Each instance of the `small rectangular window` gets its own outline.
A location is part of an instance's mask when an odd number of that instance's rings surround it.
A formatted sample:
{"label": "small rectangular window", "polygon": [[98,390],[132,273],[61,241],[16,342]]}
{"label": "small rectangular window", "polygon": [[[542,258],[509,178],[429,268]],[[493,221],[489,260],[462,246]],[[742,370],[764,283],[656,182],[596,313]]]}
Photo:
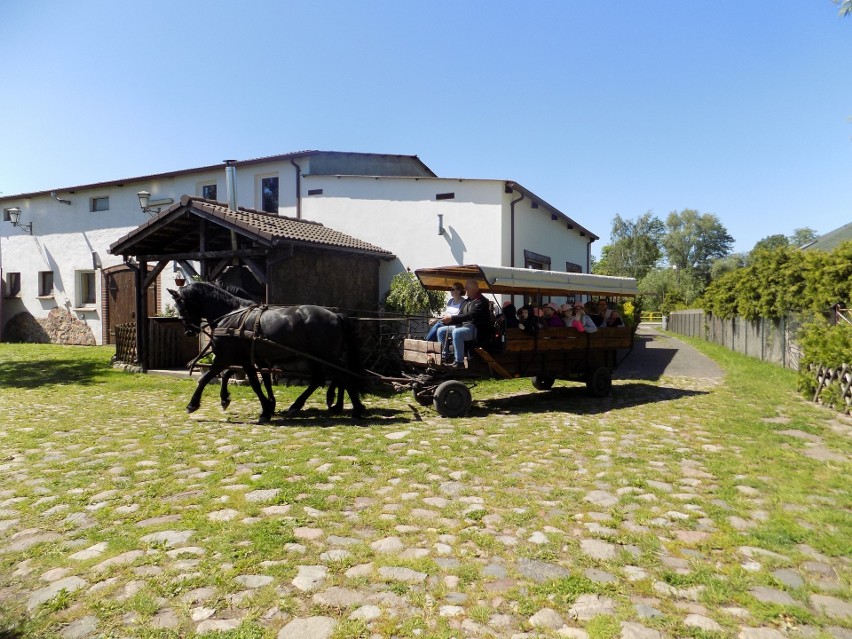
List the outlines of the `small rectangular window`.
{"label": "small rectangular window", "polygon": [[319,188],[321,189],[310,189],[308,190],[308,194],[309,196],[318,195],[322,195],[323,193],[323,189]]}
{"label": "small rectangular window", "polygon": [[41,297],[53,296],[53,277],[54,275],[52,271],[41,271],[39,274],[39,286],[38,295]]}
{"label": "small rectangular window", "polygon": [[217,185],[215,184],[202,185],[202,191],[201,196],[205,199],[213,201],[217,201]]}
{"label": "small rectangular window", "polygon": [[91,198],[91,212],[105,211],[109,210],[109,197],[97,197],[95,198]]}
{"label": "small rectangular window", "polygon": [[571,273],[582,273],[582,266],[578,264],[570,262],[566,262],[566,272]]}
{"label": "small rectangular window", "polygon": [[15,297],[19,296],[21,287],[21,276],[20,272],[7,272],[6,276],[5,297]]}
{"label": "small rectangular window", "polygon": [[77,306],[80,307],[94,306],[96,302],[96,280],[94,271],[78,271],[77,281],[78,285],[77,296]]}
{"label": "small rectangular window", "polygon": [[436,194],[436,200],[442,200],[453,199],[455,198],[455,194],[454,192],[450,192],[448,193],[442,193]]}
{"label": "small rectangular window", "polygon": [[3,221],[7,221],[5,222],[11,221],[11,216],[9,210],[10,209],[4,209],[3,214]]}
{"label": "small rectangular window", "polygon": [[278,213],[279,203],[279,180],[277,176],[261,177],[261,210],[265,212]]}

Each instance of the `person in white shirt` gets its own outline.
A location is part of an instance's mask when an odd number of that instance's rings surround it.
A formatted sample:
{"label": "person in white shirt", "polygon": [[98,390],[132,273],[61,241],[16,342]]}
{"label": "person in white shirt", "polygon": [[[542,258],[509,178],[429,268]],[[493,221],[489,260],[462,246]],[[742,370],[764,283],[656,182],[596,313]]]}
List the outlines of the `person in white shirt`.
{"label": "person in white shirt", "polygon": [[[441,316],[454,315],[458,313],[464,300],[465,288],[461,282],[456,282],[452,284],[451,295]],[[430,328],[425,338],[426,341],[437,341],[437,334],[438,328],[442,325],[441,321],[441,317],[429,319]]]}

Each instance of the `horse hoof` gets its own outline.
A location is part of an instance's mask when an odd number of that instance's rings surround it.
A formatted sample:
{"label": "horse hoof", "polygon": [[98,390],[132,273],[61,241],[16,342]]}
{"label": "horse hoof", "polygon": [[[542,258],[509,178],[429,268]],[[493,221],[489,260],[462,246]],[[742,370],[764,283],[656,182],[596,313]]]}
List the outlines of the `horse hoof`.
{"label": "horse hoof", "polygon": [[187,405],[186,409],[187,413],[192,413],[198,410],[199,406],[197,405],[193,405],[189,404],[191,405]]}
{"label": "horse hoof", "polygon": [[332,405],[328,407],[328,409],[329,413],[333,414],[337,414],[341,412],[342,412],[342,407],[334,405]]}
{"label": "horse hoof", "polygon": [[261,415],[258,420],[258,424],[266,424],[270,422],[271,421],[271,417],[266,415]]}
{"label": "horse hoof", "polygon": [[222,409],[225,410],[228,408],[231,402],[231,400],[229,399],[227,400],[223,400],[221,403]]}

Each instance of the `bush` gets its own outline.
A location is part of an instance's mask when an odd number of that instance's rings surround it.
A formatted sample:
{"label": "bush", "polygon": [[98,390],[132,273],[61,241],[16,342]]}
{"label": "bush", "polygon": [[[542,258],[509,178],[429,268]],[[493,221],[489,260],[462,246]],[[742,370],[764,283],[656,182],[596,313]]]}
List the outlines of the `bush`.
{"label": "bush", "polygon": [[441,291],[428,291],[422,287],[414,273],[406,271],[399,273],[393,277],[384,302],[386,310],[407,315],[418,315],[436,313],[444,309],[446,302],[446,293]]}

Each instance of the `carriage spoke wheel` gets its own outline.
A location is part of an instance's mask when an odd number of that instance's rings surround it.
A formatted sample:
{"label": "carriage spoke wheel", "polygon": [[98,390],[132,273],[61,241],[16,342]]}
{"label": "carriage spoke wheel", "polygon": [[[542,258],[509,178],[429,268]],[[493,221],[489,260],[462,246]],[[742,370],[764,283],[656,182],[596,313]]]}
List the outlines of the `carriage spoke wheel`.
{"label": "carriage spoke wheel", "polygon": [[472,402],[472,398],[469,388],[462,382],[455,380],[448,380],[439,385],[435,392],[433,402],[435,410],[443,417],[456,417],[464,415],[470,407]]}
{"label": "carriage spoke wheel", "polygon": [[549,376],[543,376],[535,376],[531,378],[532,385],[538,390],[550,390],[553,386],[555,379]]}
{"label": "carriage spoke wheel", "polygon": [[434,397],[434,394],[431,388],[426,388],[419,382],[412,383],[412,390],[415,401],[422,406],[432,406]]}
{"label": "carriage spoke wheel", "polygon": [[604,397],[610,394],[612,386],[612,381],[609,369],[605,367],[599,367],[589,374],[586,381],[587,388],[590,395],[594,397]]}

